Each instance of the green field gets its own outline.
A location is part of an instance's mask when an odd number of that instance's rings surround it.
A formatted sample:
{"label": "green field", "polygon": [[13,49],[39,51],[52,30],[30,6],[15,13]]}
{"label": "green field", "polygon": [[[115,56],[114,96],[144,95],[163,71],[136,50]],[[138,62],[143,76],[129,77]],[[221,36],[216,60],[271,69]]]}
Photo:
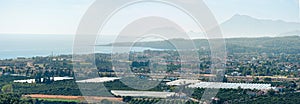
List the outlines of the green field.
{"label": "green field", "polygon": [[80,100],[76,100],[66,99],[60,99],[46,98],[39,98],[38,100],[48,101],[53,102],[77,102],[75,103],[82,102]]}

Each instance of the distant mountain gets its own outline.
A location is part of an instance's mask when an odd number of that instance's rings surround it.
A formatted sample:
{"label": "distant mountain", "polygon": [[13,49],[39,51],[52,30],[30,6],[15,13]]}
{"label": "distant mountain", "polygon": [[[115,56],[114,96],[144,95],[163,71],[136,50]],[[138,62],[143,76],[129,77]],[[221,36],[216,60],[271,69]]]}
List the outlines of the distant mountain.
{"label": "distant mountain", "polygon": [[[284,36],[299,35],[300,27],[300,23],[292,22],[287,22],[279,20],[273,20],[257,19],[246,15],[242,15],[236,14],[238,15],[234,15],[232,18],[225,22],[220,25],[224,35],[224,37],[256,37],[275,36]],[[296,31],[296,35],[295,33]]]}
{"label": "distant mountain", "polygon": [[300,36],[300,30],[295,30],[297,31],[293,31],[279,34],[278,36]]}

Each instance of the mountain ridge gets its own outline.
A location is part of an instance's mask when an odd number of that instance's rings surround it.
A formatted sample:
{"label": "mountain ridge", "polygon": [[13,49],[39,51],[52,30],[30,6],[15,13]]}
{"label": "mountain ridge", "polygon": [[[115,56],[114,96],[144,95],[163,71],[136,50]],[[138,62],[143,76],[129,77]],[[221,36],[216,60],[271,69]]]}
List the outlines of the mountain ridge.
{"label": "mountain ridge", "polygon": [[[288,22],[281,20],[274,20],[262,19],[258,19],[247,15],[243,15],[237,14],[233,16],[228,20],[221,24],[220,25],[221,28],[225,37],[252,37],[275,36],[284,36],[286,32],[287,33],[294,31],[300,31],[300,23],[294,22]],[[286,34],[287,36],[289,35],[287,34]]]}

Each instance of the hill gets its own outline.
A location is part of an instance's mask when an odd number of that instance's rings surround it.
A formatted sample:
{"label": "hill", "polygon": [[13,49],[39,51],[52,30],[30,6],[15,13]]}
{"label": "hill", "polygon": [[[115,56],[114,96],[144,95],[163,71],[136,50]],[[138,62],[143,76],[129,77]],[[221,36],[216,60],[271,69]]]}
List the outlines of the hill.
{"label": "hill", "polygon": [[[250,38],[229,38],[225,39],[226,47],[227,51],[231,53],[244,53],[248,52],[271,53],[281,53],[294,54],[298,54],[300,51],[300,37],[298,36],[288,36],[286,37],[270,37]],[[209,44],[208,40],[204,39],[196,39],[192,40],[182,39],[172,39],[170,40],[158,41],[142,42],[138,42],[133,44],[133,46],[138,47],[146,47],[160,49],[176,49],[174,45],[175,44],[183,49],[193,49],[193,43],[197,49],[200,49],[209,50]],[[108,44],[104,46],[113,46],[111,45],[118,46],[123,46],[125,47],[132,46],[132,43],[128,42],[122,42],[120,43]]]}

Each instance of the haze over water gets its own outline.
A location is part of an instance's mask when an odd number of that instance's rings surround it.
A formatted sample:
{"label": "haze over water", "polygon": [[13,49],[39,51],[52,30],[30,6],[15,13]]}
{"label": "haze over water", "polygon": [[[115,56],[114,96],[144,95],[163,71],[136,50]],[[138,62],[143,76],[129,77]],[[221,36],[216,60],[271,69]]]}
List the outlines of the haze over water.
{"label": "haze over water", "polygon": [[[73,35],[42,35],[36,34],[32,35],[24,34],[20,35],[14,34],[1,34],[0,43],[1,41],[0,48],[0,59],[4,59],[22,57],[46,56],[52,55],[52,52],[54,55],[71,54],[72,54],[74,37]],[[112,51],[112,47],[106,46],[97,46],[95,49],[96,53],[111,53]],[[134,51],[141,51],[146,50],[152,48],[140,47],[136,47],[135,46]],[[98,42],[97,40],[97,44],[104,44],[111,43],[107,41],[105,42]],[[120,50],[122,50],[127,47],[118,47],[118,52],[123,52]],[[105,39],[100,39],[103,40]]]}

